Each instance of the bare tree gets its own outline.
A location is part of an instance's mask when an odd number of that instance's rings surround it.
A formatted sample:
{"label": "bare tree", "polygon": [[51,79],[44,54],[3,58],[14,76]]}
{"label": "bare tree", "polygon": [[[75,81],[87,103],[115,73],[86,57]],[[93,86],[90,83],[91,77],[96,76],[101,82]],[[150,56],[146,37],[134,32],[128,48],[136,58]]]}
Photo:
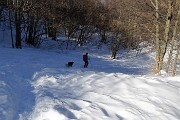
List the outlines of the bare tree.
{"label": "bare tree", "polygon": [[[177,44],[176,40],[179,33],[179,29],[177,29],[177,27],[179,23],[179,0],[146,0],[142,2],[141,0],[133,0],[135,1],[127,0],[116,0],[112,2],[111,1],[113,7],[116,6],[116,12],[119,16],[118,19],[114,19],[112,23],[114,24],[112,28],[115,28],[115,32],[117,28],[117,27],[126,29],[126,33],[127,38],[128,38],[129,35],[132,36],[131,42],[136,42],[136,39],[139,39],[139,44],[143,40],[150,42],[151,41],[155,47],[156,56],[155,61],[155,73],[160,73],[163,68],[164,62],[164,58],[166,54],[168,51],[167,47],[171,46],[171,50],[170,51],[169,56],[172,56],[173,49],[175,44]],[[169,58],[168,65],[170,61],[173,58]],[[127,40],[126,38],[126,43],[128,43],[128,39]],[[170,68],[167,68],[167,72],[168,70]],[[120,6],[119,8],[117,7]]]}

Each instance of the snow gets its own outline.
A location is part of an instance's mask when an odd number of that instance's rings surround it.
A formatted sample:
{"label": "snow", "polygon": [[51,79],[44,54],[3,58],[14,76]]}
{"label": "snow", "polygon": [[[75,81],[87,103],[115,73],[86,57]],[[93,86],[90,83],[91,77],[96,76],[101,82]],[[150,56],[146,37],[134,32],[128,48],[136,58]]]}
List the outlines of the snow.
{"label": "snow", "polygon": [[[178,65],[178,75],[174,77],[166,74],[159,75],[154,75],[152,72],[154,60],[153,54],[144,54],[136,56],[135,52],[128,52],[120,51],[117,61],[110,58],[110,54],[106,51],[102,51],[94,49],[89,49],[90,63],[88,68],[83,68],[82,55],[86,52],[79,50],[69,50],[65,51],[58,49],[40,49],[25,47],[22,49],[13,49],[3,45],[0,48],[0,120],[179,120],[180,118],[180,69]],[[65,65],[69,61],[75,61],[73,67],[66,67]]]}

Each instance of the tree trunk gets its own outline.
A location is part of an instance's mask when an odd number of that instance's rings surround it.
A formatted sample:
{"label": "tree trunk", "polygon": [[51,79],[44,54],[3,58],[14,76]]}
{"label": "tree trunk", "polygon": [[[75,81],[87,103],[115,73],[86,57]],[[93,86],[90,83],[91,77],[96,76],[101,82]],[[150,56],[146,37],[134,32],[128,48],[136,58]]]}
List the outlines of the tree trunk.
{"label": "tree trunk", "polygon": [[160,66],[160,46],[159,31],[159,9],[158,0],[156,0],[155,3],[156,17],[156,37],[155,42],[156,52],[156,56],[155,63],[156,61],[155,69],[155,73],[160,73],[160,69],[161,71]]}
{"label": "tree trunk", "polygon": [[2,16],[3,8],[4,7],[0,6],[0,23],[2,20],[1,21]]}
{"label": "tree trunk", "polygon": [[82,46],[84,42],[84,32],[83,27],[81,30],[80,28],[80,33],[78,37],[78,45],[79,43],[81,47]]}
{"label": "tree trunk", "polygon": [[15,12],[15,22],[16,36],[16,40],[15,44],[16,48],[22,48],[21,43],[21,23],[20,12],[19,1],[17,0],[15,2],[15,9],[16,7]]}
{"label": "tree trunk", "polygon": [[100,39],[101,43],[106,43],[106,39],[107,41],[106,36],[106,31],[104,30],[103,29],[101,33],[100,31],[101,37],[101,41]]}
{"label": "tree trunk", "polygon": [[169,54],[168,55],[168,59],[166,71],[168,73],[169,72],[169,68],[172,61],[172,57],[175,43],[175,41],[177,33],[177,29],[179,21],[180,14],[180,10],[179,8],[178,12],[175,23],[173,30],[173,34],[170,45],[171,45],[170,48]]}
{"label": "tree trunk", "polygon": [[160,57],[160,68],[161,70],[163,65],[164,59],[163,61],[167,48],[168,41],[170,28],[170,23],[172,19],[172,13],[173,5],[172,7],[173,3],[172,5],[173,2],[172,1],[168,1],[168,9],[166,19],[165,29],[164,40],[162,40],[161,48],[160,52],[161,50]]}
{"label": "tree trunk", "polygon": [[111,45],[111,49],[112,53],[111,57],[114,59],[116,58],[116,54],[115,45],[113,45],[115,44]]}
{"label": "tree trunk", "polygon": [[173,72],[172,76],[175,76],[177,72],[177,65],[178,59],[180,52],[180,44],[177,49],[177,52],[175,58],[174,65]]}
{"label": "tree trunk", "polygon": [[21,43],[21,24],[20,15],[20,11],[18,10],[16,11],[15,12],[15,20],[16,34],[16,41],[15,46],[16,44],[16,48],[22,48]]}
{"label": "tree trunk", "polygon": [[27,44],[34,45],[35,47],[33,35],[34,31],[33,33],[34,29],[34,21],[33,17],[29,17],[29,22],[28,29],[29,27],[28,32]]}
{"label": "tree trunk", "polygon": [[56,40],[57,38],[56,37],[56,33],[57,31],[55,27],[55,22],[54,18],[50,18],[48,21],[47,28],[48,26],[48,36],[52,38],[52,40]]}
{"label": "tree trunk", "polygon": [[13,49],[14,47],[14,41],[13,34],[12,25],[11,18],[12,20],[11,12],[10,8],[8,12],[10,13],[8,13],[9,15],[9,22],[11,34],[11,43]]}

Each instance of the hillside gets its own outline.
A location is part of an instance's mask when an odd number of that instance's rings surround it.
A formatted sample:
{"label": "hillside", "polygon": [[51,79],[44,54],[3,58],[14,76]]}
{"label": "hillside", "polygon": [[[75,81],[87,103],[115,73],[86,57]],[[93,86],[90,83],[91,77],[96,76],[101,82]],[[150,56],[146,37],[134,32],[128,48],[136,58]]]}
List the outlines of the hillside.
{"label": "hillside", "polygon": [[[121,50],[117,60],[112,60],[108,51],[92,49],[89,50],[90,63],[88,68],[83,68],[82,54],[88,51],[74,50],[44,49],[27,48],[19,49],[12,49],[5,45],[0,47],[0,72],[0,120],[179,120],[180,118],[180,73],[179,75],[180,66],[178,66],[178,74],[176,77],[172,77],[165,74],[158,76],[152,74],[153,58],[153,54],[144,54],[136,56],[133,51],[128,53]],[[72,68],[67,68],[65,65],[68,61],[73,61],[75,62]]]}

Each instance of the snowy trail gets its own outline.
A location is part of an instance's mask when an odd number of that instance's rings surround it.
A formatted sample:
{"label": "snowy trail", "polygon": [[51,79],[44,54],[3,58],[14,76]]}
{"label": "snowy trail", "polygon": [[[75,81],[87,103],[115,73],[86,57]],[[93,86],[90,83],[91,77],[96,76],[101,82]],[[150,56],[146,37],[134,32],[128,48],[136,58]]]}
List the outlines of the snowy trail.
{"label": "snowy trail", "polygon": [[[145,75],[152,66],[148,64],[151,59],[146,56],[137,58],[133,57],[130,59],[129,57],[116,60],[107,59],[107,56],[98,56],[94,53],[90,58],[90,66],[86,69],[82,68],[83,64],[80,52],[60,53],[52,51],[48,51],[27,49],[20,50],[4,48],[0,52],[3,55],[0,60],[0,120],[80,120],[180,120],[180,79],[179,81],[180,76],[175,77],[153,76]],[[65,62],[75,60],[75,65],[71,68],[65,68]],[[142,64],[142,59],[146,61]]]}
{"label": "snowy trail", "polygon": [[[1,49],[1,54],[7,54],[3,59],[3,55],[1,58],[0,65],[0,71],[2,71],[0,75],[0,81],[4,84],[2,87],[5,91],[6,89],[6,99],[3,101],[5,102],[4,104],[0,104],[0,108],[1,107],[7,110],[0,110],[2,117],[0,119],[2,118],[2,120],[15,120],[19,119],[20,115],[30,111],[32,111],[33,99],[36,97],[33,97],[31,85],[29,82],[30,79],[29,76],[32,73],[25,72],[27,68],[27,63],[26,65],[24,59],[22,59],[21,52],[12,49],[8,49],[13,53],[9,54],[8,54],[6,50],[2,51]],[[18,55],[16,52],[19,52],[19,57]],[[0,95],[0,99],[2,98]],[[16,55],[18,56],[13,56]]]}
{"label": "snowy trail", "polygon": [[[32,110],[31,105],[33,105],[33,93],[32,95],[31,90],[32,92],[30,84],[26,80],[16,76],[17,75],[12,75],[12,73],[11,72],[11,77],[15,78],[13,79],[8,79],[8,77],[5,77],[4,83],[5,83],[7,87],[6,90],[8,92],[7,95],[7,99],[6,104],[10,104],[7,106],[6,105],[6,109],[8,109],[6,114],[4,120],[15,120],[19,119],[20,116],[19,115],[24,113],[26,112],[30,112]],[[15,82],[11,82],[14,80],[15,80]],[[1,77],[2,79],[2,76]]]}

